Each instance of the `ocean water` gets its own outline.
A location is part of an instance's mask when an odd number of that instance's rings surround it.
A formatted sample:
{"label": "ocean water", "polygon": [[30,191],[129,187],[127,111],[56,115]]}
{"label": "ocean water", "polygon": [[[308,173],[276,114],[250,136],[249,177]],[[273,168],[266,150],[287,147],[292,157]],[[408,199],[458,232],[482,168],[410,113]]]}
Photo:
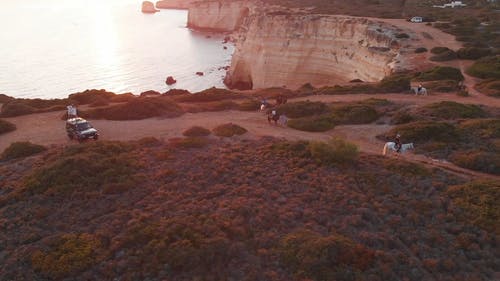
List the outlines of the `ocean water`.
{"label": "ocean water", "polygon": [[[144,14],[140,12],[141,0],[24,0],[22,1],[0,1],[0,93],[20,98],[64,98],[70,94],[88,89],[104,89],[117,93],[131,92],[137,94],[147,90],[154,90],[164,92],[172,88],[186,89],[193,92],[212,87],[225,87],[222,82],[225,71],[221,68],[229,65],[234,48],[230,43],[223,44],[223,35],[200,33],[187,29],[187,10],[163,10],[155,14]],[[173,76],[178,82],[169,87],[165,83],[166,76]],[[204,72],[203,76],[196,75],[197,71]]]}

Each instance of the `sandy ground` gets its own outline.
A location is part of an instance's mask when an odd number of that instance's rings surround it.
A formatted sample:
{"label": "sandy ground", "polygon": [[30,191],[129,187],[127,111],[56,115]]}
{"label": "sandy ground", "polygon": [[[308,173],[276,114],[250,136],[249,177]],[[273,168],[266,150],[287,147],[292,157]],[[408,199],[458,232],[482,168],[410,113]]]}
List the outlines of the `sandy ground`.
{"label": "sandy ground", "polygon": [[[367,153],[380,154],[384,144],[375,136],[391,129],[391,125],[381,124],[338,126],[333,130],[322,133],[309,133],[268,124],[265,115],[261,112],[224,111],[220,112],[189,113],[177,118],[168,119],[162,118],[156,118],[134,121],[119,121],[97,120],[92,121],[93,125],[99,130],[102,140],[118,140],[122,141],[135,140],[145,137],[152,136],[165,140],[176,137],[182,137],[182,132],[192,126],[201,126],[211,129],[221,124],[232,122],[240,125],[249,131],[244,138],[258,138],[264,136],[270,136],[292,140],[326,140],[337,136],[348,140],[358,145],[361,151]],[[5,119],[17,126],[16,131],[0,136],[0,152],[13,142],[20,141],[27,141],[47,146],[73,143],[65,135],[64,121],[59,117],[65,112],[51,112]],[[329,102],[346,102],[371,98],[383,98],[396,102],[420,105],[446,100],[456,100],[460,102],[486,105],[500,107],[500,100],[482,95],[474,90],[475,79],[467,75],[465,83],[472,97],[461,98],[454,94],[432,93],[428,96],[416,96],[408,94],[349,95],[327,96],[312,96],[296,99]],[[413,23],[400,19],[372,19],[389,23],[404,29],[408,29],[418,35],[420,41],[414,43],[429,49],[438,46],[446,46],[455,50],[459,49],[462,45],[454,39],[452,35],[444,33],[423,23]],[[460,168],[448,162],[409,153],[402,156],[409,160],[447,169],[470,178],[481,177],[497,177],[475,172]],[[444,64],[460,68],[462,72],[473,62],[469,61],[456,60]],[[430,64],[435,64],[427,60],[430,54],[425,52],[414,59],[424,60]],[[423,36],[424,32],[431,36]]]}
{"label": "sandy ground", "polygon": [[[230,122],[235,123],[245,128],[249,131],[243,138],[253,139],[265,136],[271,136],[291,140],[319,140],[324,141],[334,137],[344,138],[358,145],[362,152],[374,154],[381,154],[384,143],[375,136],[391,129],[392,125],[382,124],[352,125],[338,126],[331,131],[320,133],[310,133],[268,124],[265,114],[261,112],[224,111],[219,112],[188,113],[176,118],[152,118],[143,120],[125,121],[93,120],[92,124],[98,129],[102,140],[112,140],[129,141],[151,136],[165,140],[176,137],[182,137],[182,132],[193,126],[200,126],[211,129],[221,124]],[[17,125],[17,130],[0,136],[0,151],[2,151],[13,142],[26,141],[47,146],[76,143],[67,138],[65,131],[64,121],[60,118],[65,112],[51,112],[4,119]],[[305,100],[329,102],[345,102],[375,98],[382,98],[401,103],[420,105],[446,100],[455,100],[459,98],[454,94],[439,94],[427,96],[419,96],[400,94],[389,94],[369,95],[362,94],[358,95],[346,95],[332,96],[318,95],[289,100]],[[460,168],[444,161],[428,158],[424,156],[407,153],[403,157],[408,160],[444,168],[469,177],[493,177],[487,175]],[[484,104],[500,107],[500,101],[486,96],[474,96],[459,100],[466,103]]]}

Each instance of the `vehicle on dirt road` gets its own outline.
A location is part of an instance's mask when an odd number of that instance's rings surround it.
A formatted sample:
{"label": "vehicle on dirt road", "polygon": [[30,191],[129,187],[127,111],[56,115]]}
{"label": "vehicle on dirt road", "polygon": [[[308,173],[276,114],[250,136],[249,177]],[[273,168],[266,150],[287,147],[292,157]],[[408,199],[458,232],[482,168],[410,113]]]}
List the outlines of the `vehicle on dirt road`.
{"label": "vehicle on dirt road", "polygon": [[66,130],[67,134],[70,139],[75,139],[81,142],[87,139],[92,139],[97,140],[99,136],[98,131],[86,120],[82,118],[76,117],[78,118],[71,118],[66,121]]}

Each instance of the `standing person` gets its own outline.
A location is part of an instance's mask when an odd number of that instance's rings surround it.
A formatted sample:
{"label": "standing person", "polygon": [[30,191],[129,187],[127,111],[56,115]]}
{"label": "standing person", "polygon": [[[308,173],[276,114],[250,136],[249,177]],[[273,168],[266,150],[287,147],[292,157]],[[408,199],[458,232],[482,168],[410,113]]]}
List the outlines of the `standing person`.
{"label": "standing person", "polygon": [[67,111],[68,119],[77,117],[77,112],[76,105],[75,107],[72,103],[71,105],[67,106]]}
{"label": "standing person", "polygon": [[395,142],[394,140],[395,144],[396,152],[400,153],[398,152],[400,152],[402,146],[400,138],[401,137],[399,133],[398,133],[395,138]]}

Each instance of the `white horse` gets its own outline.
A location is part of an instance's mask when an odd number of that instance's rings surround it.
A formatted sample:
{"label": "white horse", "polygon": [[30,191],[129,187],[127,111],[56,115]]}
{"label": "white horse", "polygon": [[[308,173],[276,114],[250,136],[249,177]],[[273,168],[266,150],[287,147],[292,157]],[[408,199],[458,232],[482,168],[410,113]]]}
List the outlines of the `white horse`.
{"label": "white horse", "polygon": [[[386,142],[383,149],[383,155],[386,155],[387,151],[387,149],[391,149],[393,152],[397,152],[396,143],[394,142]],[[410,149],[414,149],[414,147],[413,143],[409,143],[405,144],[402,144],[400,151],[402,153]]]}
{"label": "white horse", "polygon": [[419,92],[418,87],[411,87],[411,89],[409,89],[415,93],[415,95],[417,95],[421,94],[426,96],[428,95],[427,90],[425,87],[422,87]]}

